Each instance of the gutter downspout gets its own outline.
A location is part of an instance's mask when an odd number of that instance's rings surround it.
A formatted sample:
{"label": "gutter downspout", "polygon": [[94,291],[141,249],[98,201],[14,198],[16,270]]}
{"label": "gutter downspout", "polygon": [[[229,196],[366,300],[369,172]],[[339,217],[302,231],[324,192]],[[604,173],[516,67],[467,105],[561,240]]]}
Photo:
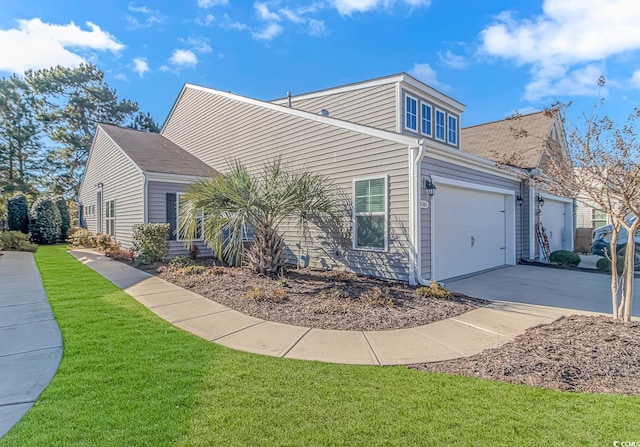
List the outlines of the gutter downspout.
{"label": "gutter downspout", "polygon": [[424,139],[420,139],[417,146],[408,146],[409,166],[409,210],[410,262],[409,281],[410,285],[424,285],[428,283],[422,276],[421,229],[421,213],[420,202],[421,180],[421,164],[425,154],[425,148]]}
{"label": "gutter downspout", "polygon": [[143,222],[144,224],[148,223],[148,178],[146,172],[142,172],[143,178]]}

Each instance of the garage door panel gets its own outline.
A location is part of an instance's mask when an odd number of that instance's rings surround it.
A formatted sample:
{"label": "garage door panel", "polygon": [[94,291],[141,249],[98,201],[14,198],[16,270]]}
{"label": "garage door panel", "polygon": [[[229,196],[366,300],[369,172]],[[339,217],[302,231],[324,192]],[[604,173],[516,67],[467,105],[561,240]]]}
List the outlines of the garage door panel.
{"label": "garage door panel", "polygon": [[443,185],[438,185],[436,205],[434,209],[434,261],[435,279],[446,279],[506,264],[506,253],[505,249],[506,239],[505,194],[473,190]]}
{"label": "garage door panel", "polygon": [[551,199],[545,199],[545,202],[540,217],[543,226],[544,226],[551,251],[561,250],[565,248],[564,234],[565,228],[565,220],[566,204],[563,202]]}

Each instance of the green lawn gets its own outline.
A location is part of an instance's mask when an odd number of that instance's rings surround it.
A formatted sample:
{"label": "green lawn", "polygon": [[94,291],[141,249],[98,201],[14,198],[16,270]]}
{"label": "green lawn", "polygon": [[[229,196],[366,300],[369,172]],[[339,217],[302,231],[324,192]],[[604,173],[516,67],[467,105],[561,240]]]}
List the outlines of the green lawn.
{"label": "green lawn", "polygon": [[613,445],[613,441],[640,441],[640,398],[620,396],[572,394],[493,382],[413,371],[403,367],[369,367],[336,365],[272,358],[238,352],[201,340],[166,323],[106,280],[65,253],[66,246],[41,247],[35,255],[43,281],[64,338],[65,351],[59,372],[31,411],[0,442],[0,446],[190,446],[435,445],[487,446],[544,445]]}

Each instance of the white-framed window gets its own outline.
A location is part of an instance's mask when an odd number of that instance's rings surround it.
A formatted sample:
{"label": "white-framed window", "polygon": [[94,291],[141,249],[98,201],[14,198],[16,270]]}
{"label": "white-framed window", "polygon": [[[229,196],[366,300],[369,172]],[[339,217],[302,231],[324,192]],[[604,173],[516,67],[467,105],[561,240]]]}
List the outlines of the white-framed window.
{"label": "white-framed window", "polygon": [[115,236],[115,200],[110,200],[105,202],[105,233],[112,236]]}
{"label": "white-framed window", "polygon": [[435,111],[435,138],[441,141],[445,141],[445,112],[437,109]]}
{"label": "white-framed window", "polygon": [[457,117],[452,115],[448,115],[448,143],[457,146],[458,142],[458,121]]}
{"label": "white-framed window", "polygon": [[382,251],[386,250],[388,245],[388,176],[360,179],[355,179],[353,183],[354,198],[353,217],[353,249],[360,249]]}
{"label": "white-framed window", "polygon": [[605,211],[598,209],[593,208],[595,209],[592,209],[592,228],[596,229],[602,226],[607,225],[607,215]]}
{"label": "white-framed window", "polygon": [[417,108],[418,100],[408,95],[405,95],[405,128],[413,131],[417,132],[418,118],[418,112]]}
{"label": "white-framed window", "polygon": [[[197,227],[196,234],[194,240],[203,240],[204,230],[204,209],[199,209],[196,213]],[[181,228],[180,227],[180,203],[186,201],[185,194],[179,193],[176,196],[176,217],[177,229]],[[180,240],[179,231],[178,234],[175,240]]]}
{"label": "white-framed window", "polygon": [[433,131],[432,130],[432,123],[433,119],[432,114],[432,107],[428,104],[421,102],[421,134],[428,136],[432,136]]}

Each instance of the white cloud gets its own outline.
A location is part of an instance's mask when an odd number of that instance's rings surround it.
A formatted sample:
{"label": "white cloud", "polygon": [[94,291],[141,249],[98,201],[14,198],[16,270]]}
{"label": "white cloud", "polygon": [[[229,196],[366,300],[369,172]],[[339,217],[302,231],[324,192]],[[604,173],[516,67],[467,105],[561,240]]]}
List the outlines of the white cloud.
{"label": "white cloud", "polygon": [[586,81],[593,73],[593,63],[603,61],[609,57],[640,49],[640,3],[635,0],[544,0],[542,15],[519,20],[510,12],[501,13],[494,23],[481,32],[481,50],[487,54],[514,61],[517,65],[532,65],[532,80],[526,88],[525,98],[533,100],[547,97],[559,91],[558,85],[572,87],[570,91],[594,94],[597,90],[596,80],[588,91],[584,85],[574,86],[569,85],[565,76],[569,72],[569,77],[575,81]]}
{"label": "white cloud", "polygon": [[462,69],[466,68],[467,64],[466,60],[463,56],[452,53],[449,49],[444,53],[439,53],[439,61],[446,66],[456,69]]}
{"label": "white cloud", "polygon": [[207,14],[204,18],[205,19],[199,18],[199,17],[195,19],[195,23],[202,26],[211,26],[216,20],[215,16],[211,14]]}
{"label": "white cloud", "polygon": [[262,2],[255,2],[254,7],[257,16],[259,20],[264,21],[280,21],[281,19],[279,15],[269,10],[267,4]]}
{"label": "white cloud", "polygon": [[201,8],[207,9],[212,7],[215,6],[221,6],[226,5],[230,2],[227,0],[197,0],[197,6]]}
{"label": "white cloud", "polygon": [[150,71],[147,59],[138,57],[133,59],[133,71],[135,71],[142,78],[146,72]]}
{"label": "white cloud", "polygon": [[152,10],[146,6],[137,6],[133,3],[129,3],[128,8],[129,11],[136,14],[142,18],[140,19],[132,15],[128,15],[126,19],[129,24],[128,29],[148,28],[156,24],[162,23],[163,19],[158,10]]}
{"label": "white cloud", "polygon": [[283,8],[278,11],[286,18],[286,19],[294,23],[300,24],[305,22],[307,20],[306,19],[296,12],[295,12],[288,8]]}
{"label": "white cloud", "polygon": [[640,89],[640,70],[636,70],[632,75],[629,82],[630,83],[632,87]]}
{"label": "white cloud", "polygon": [[177,49],[172,55],[169,60],[170,64],[177,69],[185,67],[189,67],[192,68],[196,66],[198,62],[198,59],[195,53],[189,50]]}
{"label": "white cloud", "polygon": [[415,62],[413,68],[409,72],[409,74],[425,83],[429,85],[433,85],[437,84],[437,72],[431,68],[431,66],[427,63],[419,64]]}
{"label": "white cloud", "polygon": [[190,38],[182,39],[178,39],[183,43],[189,46],[191,50],[197,53],[203,54],[212,52],[212,48],[209,44],[208,39],[204,38],[195,38]]}
{"label": "white cloud", "polygon": [[[603,68],[596,64],[591,64],[571,71],[567,71],[557,76],[548,76],[539,73],[535,75],[533,80],[525,87],[525,99],[530,100],[539,100],[547,97],[568,96],[594,96],[599,92],[598,80],[603,73]],[[605,89],[601,94],[607,94]]]}
{"label": "white cloud", "polygon": [[325,21],[313,19],[309,19],[307,25],[307,33],[312,36],[321,37],[329,35],[331,32],[326,26],[324,22]]}
{"label": "white cloud", "polygon": [[118,73],[114,75],[114,79],[119,80],[125,82],[129,82],[129,78],[123,73]]}
{"label": "white cloud", "polygon": [[331,5],[335,7],[341,15],[350,15],[355,12],[367,12],[379,9],[390,9],[397,4],[408,6],[412,8],[427,7],[431,4],[431,0],[330,0]]}
{"label": "white cloud", "polygon": [[253,37],[259,40],[271,40],[283,32],[283,27],[276,23],[271,23],[260,31],[252,33]]}
{"label": "white cloud", "polygon": [[81,52],[90,50],[118,52],[125,47],[112,35],[91,22],[86,22],[87,30],[83,30],[72,22],[65,25],[60,25],[45,23],[38,18],[28,20],[18,20],[18,28],[4,30],[0,30],[0,71],[21,73],[28,69],[48,68],[57,65],[74,67],[86,61]]}
{"label": "white cloud", "polygon": [[248,29],[248,26],[245,24],[237,21],[233,21],[227,13],[223,13],[223,19],[220,25],[221,28],[226,29],[230,29],[238,31],[242,31]]}

